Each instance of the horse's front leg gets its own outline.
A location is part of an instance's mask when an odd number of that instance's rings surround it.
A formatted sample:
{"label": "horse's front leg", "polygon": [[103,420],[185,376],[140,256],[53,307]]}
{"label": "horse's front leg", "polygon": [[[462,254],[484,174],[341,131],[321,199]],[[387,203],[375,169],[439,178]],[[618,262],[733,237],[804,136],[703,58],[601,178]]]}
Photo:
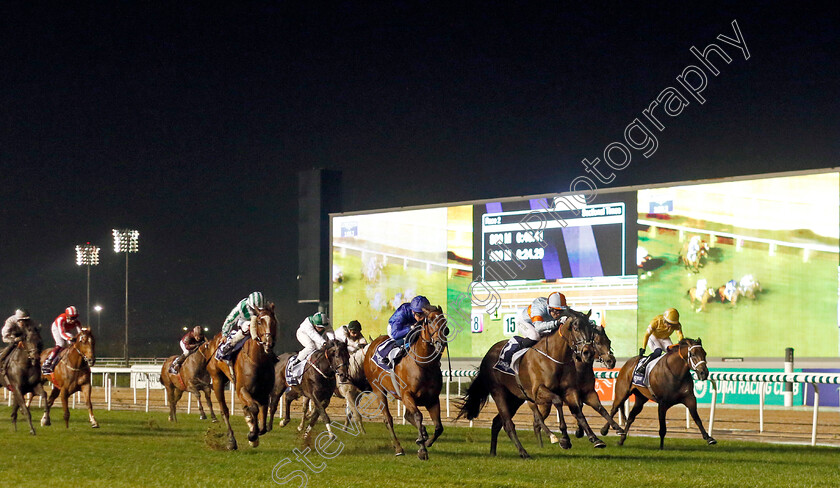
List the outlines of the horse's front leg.
{"label": "horse's front leg", "polygon": [[434,423],[435,427],[434,433],[431,438],[427,440],[425,444],[427,448],[432,446],[435,441],[440,437],[444,430],[441,419],[441,409],[440,402],[438,401],[433,404],[427,407],[430,417]]}
{"label": "horse's front leg", "polygon": [[89,420],[92,428],[99,428],[99,425],[97,421],[94,416],[92,402],[91,398],[92,390],[90,382],[86,382],[88,383],[83,384],[81,388],[82,394],[85,399],[88,410],[89,416]]}
{"label": "horse's front leg", "polygon": [[208,386],[204,386],[202,390],[209,409],[211,416],[211,422],[215,423],[219,421],[218,420],[214,411],[213,404],[210,395],[211,388]]}
{"label": "horse's front leg", "polygon": [[47,398],[45,405],[45,410],[41,422],[41,426],[50,426],[51,424],[50,412],[51,408],[54,403],[60,392],[60,389],[54,386],[52,386],[50,393]]}
{"label": "horse's front leg", "polygon": [[[608,426],[612,428],[617,434],[621,434],[624,430],[614,420],[607,411],[605,407],[601,403],[597,393],[593,388],[592,390],[588,391],[583,399],[583,402],[591,407],[603,417],[607,422]],[[603,432],[602,430],[602,435],[607,435]],[[582,426],[578,427],[582,430]],[[582,437],[582,434],[577,437]]]}
{"label": "horse's front leg", "polygon": [[687,407],[691,416],[701,433],[702,437],[707,443],[709,445],[715,445],[717,442],[712,436],[708,434],[704,427],[701,419],[697,411],[696,397],[692,394],[684,399],[682,403]]}
{"label": "horse's front leg", "polygon": [[68,398],[70,395],[67,388],[66,384],[61,390],[59,395],[62,403],[63,411],[63,418],[65,422],[65,427],[69,429],[69,421],[70,415]]}
{"label": "horse's front leg", "polygon": [[428,454],[426,446],[426,442],[429,438],[425,427],[422,423],[422,414],[416,405],[415,400],[406,394],[402,399],[405,410],[404,418],[417,428],[418,432],[418,437],[415,442],[419,446],[418,453],[418,458],[422,460],[428,460]]}
{"label": "horse's front leg", "polygon": [[228,431],[228,450],[236,450],[238,446],[237,445],[232,427],[230,423],[230,413],[226,402],[225,393],[225,383],[223,379],[222,380],[223,374],[220,370],[217,376],[214,376],[212,384],[213,390],[219,404],[222,416]]}
{"label": "horse's front leg", "polygon": [[303,409],[301,421],[297,429],[299,432],[303,432],[305,428],[305,425],[309,416],[309,412],[311,408],[311,401],[308,396],[304,395],[302,399],[302,409]]}
{"label": "horse's front leg", "polygon": [[383,421],[388,429],[392,439],[392,443],[395,450],[395,455],[400,456],[404,455],[404,451],[395,433],[393,425],[393,418],[390,411],[385,393],[380,388],[376,388],[376,397],[382,407],[383,413]]}
{"label": "horse's front leg", "polygon": [[597,448],[603,448],[607,445],[595,435],[582,412],[580,399],[576,389],[571,389],[566,391],[566,402],[569,409],[572,414],[576,419],[578,423],[583,429],[591,443]]}
{"label": "horse's front leg", "polygon": [[238,391],[238,395],[243,404],[243,411],[249,430],[248,437],[249,445],[254,448],[259,446],[259,433],[258,429],[259,419],[259,411],[258,404],[247,389],[243,386]]}

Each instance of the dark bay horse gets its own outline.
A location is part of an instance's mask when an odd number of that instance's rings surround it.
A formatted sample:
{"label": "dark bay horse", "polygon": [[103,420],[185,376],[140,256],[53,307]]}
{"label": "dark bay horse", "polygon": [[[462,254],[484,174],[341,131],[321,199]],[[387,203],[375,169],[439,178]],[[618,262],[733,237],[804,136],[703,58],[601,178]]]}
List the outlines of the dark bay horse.
{"label": "dark bay horse", "polygon": [[258,310],[256,321],[251,323],[250,335],[237,355],[233,367],[233,375],[225,362],[215,359],[215,352],[222,340],[222,333],[218,334],[209,345],[213,355],[207,365],[207,370],[211,377],[213,389],[220,407],[228,432],[228,450],[234,450],[238,448],[229,418],[230,414],[225,397],[225,386],[235,377],[234,389],[243,406],[246,423],[249,427],[248,441],[251,446],[256,448],[259,444],[259,436],[266,432],[266,412],[270,393],[274,384],[274,368],[276,360],[273,350],[277,324],[274,312],[274,303],[268,303],[267,308]]}
{"label": "dark bay horse", "polygon": [[[483,359],[476,377],[470,385],[460,405],[459,417],[465,417],[470,420],[476,418],[487,401],[488,396],[492,396],[499,413],[492,420],[490,453],[495,456],[498,434],[503,427],[523,458],[530,458],[518,438],[512,418],[523,403],[529,401],[538,404],[554,404],[558,408],[565,402],[574,416],[584,428],[591,442],[597,447],[605,447],[604,443],[594,435],[581,411],[581,404],[576,383],[577,374],[573,364],[573,356],[577,356],[584,362],[592,363],[596,353],[594,346],[594,329],[589,322],[589,314],[568,310],[563,313],[567,318],[555,333],[541,338],[520,360],[518,377],[499,372],[493,367],[507,341],[501,341],[492,346]],[[551,432],[539,416],[534,416],[544,431]]]}
{"label": "dark bay horse", "polygon": [[[372,392],[384,414],[384,420],[391,436],[396,455],[403,455],[404,451],[393,429],[393,421],[387,401],[386,392],[401,400],[405,408],[404,418],[418,429],[418,437],[415,441],[419,447],[417,456],[422,460],[428,460],[428,449],[444,431],[440,416],[440,393],[442,389],[442,373],[440,365],[441,354],[446,346],[448,330],[447,321],[440,306],[424,308],[424,318],[410,334],[417,334],[417,339],[411,347],[408,354],[397,364],[390,375],[373,362],[373,356],[377,348],[388,336],[382,335],[372,341],[365,354],[363,366],[367,380],[372,388]],[[425,407],[436,426],[432,437],[428,436],[419,407]]]}
{"label": "dark bay horse", "polygon": [[[304,438],[308,439],[311,430],[319,417],[323,417],[328,432],[332,435],[331,421],[326,411],[335,390],[337,381],[347,381],[349,360],[349,354],[345,343],[338,341],[327,341],[323,348],[317,350],[307,359],[300,385],[292,386],[286,391],[288,386],[285,376],[286,366],[293,353],[286,353],[279,356],[275,369],[275,381],[270,400],[268,420],[268,430],[272,429],[274,416],[281,395],[284,402],[284,416],[279,425],[283,427],[289,423],[291,404],[295,399],[303,397],[303,413],[298,431],[304,432]],[[310,402],[315,408],[314,414],[307,418]]]}
{"label": "dark bay horse", "polygon": [[[687,407],[704,440],[709,444],[716,444],[716,440],[707,433],[698,414],[693,379],[690,372],[694,371],[700,381],[706,380],[709,375],[706,359],[706,353],[699,338],[696,340],[685,338],[677,344],[671,346],[662,359],[651,369],[648,388],[632,385],[632,375],[640,357],[635,357],[627,361],[620,370],[615,386],[615,398],[610,414],[611,419],[633,393],[635,396],[635,401],[618,444],[623,445],[630,427],[648,399],[658,402],[660,449],[664,449],[664,440],[666,432],[666,412],[673,405],[682,404]],[[605,435],[610,425],[606,424],[600,432]]]}
{"label": "dark bay horse", "polygon": [[[623,432],[619,425],[614,421],[600,401],[596,388],[596,380],[592,363],[587,363],[575,358],[576,383],[582,403],[590,406],[606,419],[610,426],[619,433]],[[607,369],[615,368],[616,360],[611,347],[611,341],[603,327],[595,326],[594,346],[597,352],[597,359],[601,361]],[[566,433],[565,420],[561,410],[560,416],[560,427],[563,437],[560,441],[563,448],[571,447]],[[535,405],[531,407],[538,409],[539,414],[544,421],[550,411],[552,405]],[[542,447],[541,424],[535,417],[534,431]],[[577,438],[583,437],[584,433],[583,425],[579,424],[575,434]]]}
{"label": "dark bay horse", "polygon": [[[94,417],[91,398],[91,374],[90,367],[95,364],[95,339],[90,328],[82,328],[79,334],[71,345],[62,351],[61,356],[52,374],[43,376],[43,381],[50,381],[53,386],[46,404],[41,424],[45,426],[51,425],[50,410],[57,397],[61,398],[65,428],[69,427],[70,412],[68,402],[68,398],[77,391],[81,391],[88,409],[89,419],[92,428],[98,428],[99,424]],[[41,362],[47,359],[50,350],[41,353]]]}
{"label": "dark bay horse", "polygon": [[19,409],[23,410],[29,425],[31,434],[36,435],[31,418],[31,414],[25,396],[29,394],[39,395],[46,401],[46,394],[41,380],[40,363],[40,357],[42,346],[40,334],[37,327],[31,325],[26,327],[24,337],[6,359],[5,374],[0,370],[0,387],[6,387],[12,392],[12,408],[11,417],[13,425],[16,431],[17,413]]}
{"label": "dark bay horse", "polygon": [[178,374],[169,373],[170,364],[179,356],[173,355],[164,361],[161,371],[160,380],[167,392],[167,396],[170,408],[169,421],[177,422],[176,409],[177,404],[185,391],[193,393],[198,401],[199,419],[203,420],[207,418],[202,404],[201,393],[203,393],[211,413],[212,422],[217,422],[210,396],[211,386],[211,379],[206,367],[214,352],[209,342],[205,342],[183,362]]}

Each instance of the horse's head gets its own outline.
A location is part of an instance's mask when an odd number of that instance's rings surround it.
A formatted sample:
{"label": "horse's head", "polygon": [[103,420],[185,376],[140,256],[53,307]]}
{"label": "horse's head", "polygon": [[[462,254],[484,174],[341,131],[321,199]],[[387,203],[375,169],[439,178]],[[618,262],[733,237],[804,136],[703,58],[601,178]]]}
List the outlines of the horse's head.
{"label": "horse's head", "polygon": [[95,355],[95,341],[92,332],[89,328],[82,328],[73,346],[82,357],[90,366],[94,365],[96,360]]}
{"label": "horse's head", "polygon": [[598,359],[604,364],[606,368],[611,369],[615,367],[616,361],[611,345],[611,341],[607,335],[604,327],[592,325],[595,331],[594,345],[598,355]]}
{"label": "horse's head", "polygon": [[336,374],[339,383],[347,383],[349,380],[349,370],[350,356],[345,342],[334,340],[336,341],[328,341],[325,350],[325,356],[329,362],[332,369]]}
{"label": "horse's head", "polygon": [[449,331],[447,320],[440,306],[430,306],[424,309],[424,317],[420,324],[418,341],[429,347],[423,348],[423,352],[413,349],[414,358],[418,362],[426,362],[434,359],[439,358],[447,344]]}
{"label": "horse's head", "polygon": [[270,302],[263,309],[258,309],[255,324],[252,325],[251,336],[262,346],[265,353],[270,355],[272,353],[276,336],[277,321],[274,313],[275,309],[274,303]]}
{"label": "horse's head", "polygon": [[567,318],[560,329],[560,333],[574,353],[575,359],[585,363],[592,363],[597,356],[597,352],[594,344],[595,340],[595,329],[590,322],[591,310],[585,314],[567,308],[564,314]]}
{"label": "horse's head", "polygon": [[701,338],[695,339],[684,338],[678,343],[679,355],[685,359],[690,369],[694,371],[697,375],[698,380],[703,381],[707,380],[709,376],[709,372],[706,360],[706,352],[702,346]]}
{"label": "horse's head", "polygon": [[42,347],[42,340],[38,328],[34,326],[25,327],[25,332],[24,339],[21,346],[26,350],[27,355],[30,360],[39,360]]}

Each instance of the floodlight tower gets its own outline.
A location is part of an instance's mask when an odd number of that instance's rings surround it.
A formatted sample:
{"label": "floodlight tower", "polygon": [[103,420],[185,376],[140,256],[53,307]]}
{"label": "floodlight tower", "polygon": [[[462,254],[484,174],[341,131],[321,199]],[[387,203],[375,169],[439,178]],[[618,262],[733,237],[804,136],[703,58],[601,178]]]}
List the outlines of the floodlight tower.
{"label": "floodlight tower", "polygon": [[139,236],[139,231],[127,229],[118,230],[113,228],[112,232],[114,240],[114,248],[115,252],[124,252],[126,257],[125,275],[126,279],[125,286],[125,328],[124,351],[124,357],[126,366],[128,366],[129,357],[128,348],[128,318],[129,314],[128,301],[128,254],[134,252],[139,252],[138,242]]}
{"label": "floodlight tower", "polygon": [[78,245],[75,247],[76,253],[76,264],[80,266],[87,266],[87,292],[86,323],[90,325],[90,266],[99,264],[99,254],[100,248],[87,242],[85,245]]}

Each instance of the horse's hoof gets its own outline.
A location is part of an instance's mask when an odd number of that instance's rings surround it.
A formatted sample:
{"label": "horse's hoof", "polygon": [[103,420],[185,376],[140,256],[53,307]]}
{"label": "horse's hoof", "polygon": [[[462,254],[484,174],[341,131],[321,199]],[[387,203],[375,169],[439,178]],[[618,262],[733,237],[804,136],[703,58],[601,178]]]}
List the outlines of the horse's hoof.
{"label": "horse's hoof", "polygon": [[259,438],[255,439],[257,440],[251,441],[249,439],[249,443],[250,447],[255,448],[259,446],[260,442],[259,443]]}
{"label": "horse's hoof", "polygon": [[98,428],[100,427],[98,423],[97,422],[93,422],[92,424],[91,422],[91,428]]}
{"label": "horse's hoof", "polygon": [[524,450],[520,452],[520,457],[523,459],[531,459],[531,456]]}
{"label": "horse's hoof", "polygon": [[626,437],[626,435],[621,435],[621,436],[618,442],[618,446],[622,446],[624,444]]}
{"label": "horse's hoof", "polygon": [[395,456],[402,456],[404,455],[404,451],[402,450],[400,450],[395,453]]}
{"label": "horse's hoof", "polygon": [[211,422],[213,423],[217,423],[219,422],[217,418],[216,417],[212,417],[212,418]]}
{"label": "horse's hoof", "polygon": [[582,430],[577,430],[575,433],[575,437],[579,439],[583,437],[584,433]]}
{"label": "horse's hoof", "polygon": [[606,425],[600,429],[600,432],[602,436],[604,436],[608,435],[609,429],[610,428],[609,425]]}
{"label": "horse's hoof", "polygon": [[41,426],[50,426],[51,424],[50,420],[48,419],[44,419],[42,418],[41,422]]}
{"label": "horse's hoof", "polygon": [[199,416],[199,420],[206,420],[207,418],[208,417],[204,414],[202,414]]}
{"label": "horse's hoof", "polygon": [[593,447],[598,449],[605,448],[606,446],[606,444],[602,441],[599,439],[597,439],[593,441]]}
{"label": "horse's hoof", "polygon": [[421,450],[418,450],[418,458],[425,461],[428,460],[428,452],[425,450]]}
{"label": "horse's hoof", "polygon": [[550,434],[550,442],[553,444],[559,443],[560,441],[560,440],[554,433]]}
{"label": "horse's hoof", "polygon": [[283,419],[279,422],[279,427],[284,427],[289,424],[289,420]]}
{"label": "horse's hoof", "polygon": [[717,442],[713,437],[709,437],[707,440],[707,444],[709,445],[713,445],[717,444]]}
{"label": "horse's hoof", "polygon": [[565,437],[560,440],[560,447],[565,450],[571,449],[572,445],[569,438]]}

